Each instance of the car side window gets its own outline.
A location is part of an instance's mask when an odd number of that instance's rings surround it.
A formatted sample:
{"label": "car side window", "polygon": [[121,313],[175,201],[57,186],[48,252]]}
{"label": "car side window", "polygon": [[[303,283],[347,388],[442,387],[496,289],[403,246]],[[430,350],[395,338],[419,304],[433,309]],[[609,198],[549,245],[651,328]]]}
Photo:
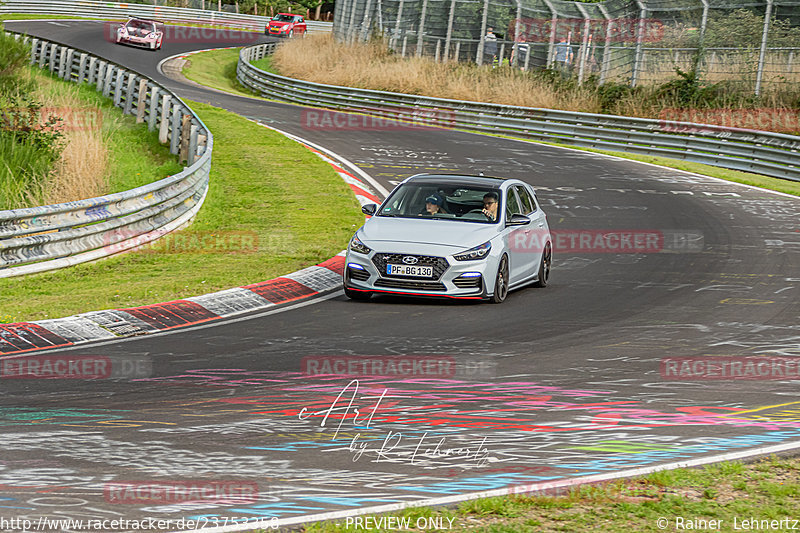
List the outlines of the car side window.
{"label": "car side window", "polygon": [[522,211],[520,207],[516,192],[514,187],[508,189],[507,193],[506,210],[506,220],[509,220],[513,214],[522,214]]}
{"label": "car side window", "polygon": [[521,186],[517,186],[516,189],[519,196],[521,205],[523,209],[523,214],[528,214],[536,211],[536,205],[526,187]]}

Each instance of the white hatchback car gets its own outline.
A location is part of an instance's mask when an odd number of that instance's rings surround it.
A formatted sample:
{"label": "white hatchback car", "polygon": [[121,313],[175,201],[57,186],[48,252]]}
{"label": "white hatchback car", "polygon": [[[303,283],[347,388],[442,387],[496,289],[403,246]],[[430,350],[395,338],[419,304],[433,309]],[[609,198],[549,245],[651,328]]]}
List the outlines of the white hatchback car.
{"label": "white hatchback car", "polygon": [[365,300],[375,293],[467,299],[487,299],[496,303],[504,302],[509,291],[530,284],[542,287],[547,286],[552,262],[552,240],[546,218],[531,186],[519,180],[476,176],[423,174],[410,177],[402,182],[379,207],[375,204],[365,205],[362,210],[372,217],[355,233],[348,247],[343,278],[344,293],[351,299]]}

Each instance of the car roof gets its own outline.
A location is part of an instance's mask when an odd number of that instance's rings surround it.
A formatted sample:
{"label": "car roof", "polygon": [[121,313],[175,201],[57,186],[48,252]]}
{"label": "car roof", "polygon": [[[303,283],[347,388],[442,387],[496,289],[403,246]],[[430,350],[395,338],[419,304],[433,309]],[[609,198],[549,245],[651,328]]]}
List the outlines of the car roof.
{"label": "car roof", "polygon": [[289,13],[278,13],[278,15],[282,15],[297,16],[303,16],[301,15]]}
{"label": "car roof", "polygon": [[405,182],[432,182],[456,185],[478,185],[494,187],[499,187],[508,180],[504,178],[500,178],[488,176],[462,175],[460,174],[419,174],[406,179]]}
{"label": "car roof", "polygon": [[128,21],[127,22],[137,21],[137,22],[158,23],[162,23],[163,25],[163,22],[153,19],[149,19],[138,17],[129,17]]}

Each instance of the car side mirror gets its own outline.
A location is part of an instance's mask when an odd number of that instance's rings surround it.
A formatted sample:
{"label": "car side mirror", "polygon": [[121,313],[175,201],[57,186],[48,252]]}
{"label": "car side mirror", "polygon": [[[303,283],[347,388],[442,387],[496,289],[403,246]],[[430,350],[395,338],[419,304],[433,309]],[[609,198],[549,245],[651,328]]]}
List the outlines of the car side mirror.
{"label": "car side mirror", "polygon": [[513,214],[510,218],[506,223],[506,226],[522,226],[527,225],[531,223],[531,219],[527,216],[519,214]]}
{"label": "car side mirror", "polygon": [[376,213],[377,209],[377,204],[372,203],[370,204],[363,205],[361,209],[363,213],[367,215],[372,216]]}

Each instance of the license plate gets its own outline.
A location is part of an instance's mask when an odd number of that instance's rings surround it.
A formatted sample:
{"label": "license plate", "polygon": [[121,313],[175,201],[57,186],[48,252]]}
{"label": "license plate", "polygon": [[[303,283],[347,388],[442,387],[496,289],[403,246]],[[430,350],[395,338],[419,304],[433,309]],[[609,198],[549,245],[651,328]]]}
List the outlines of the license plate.
{"label": "license plate", "polygon": [[399,275],[417,277],[425,277],[432,278],[434,274],[432,266],[401,265],[391,264],[387,264],[387,274],[392,275]]}

